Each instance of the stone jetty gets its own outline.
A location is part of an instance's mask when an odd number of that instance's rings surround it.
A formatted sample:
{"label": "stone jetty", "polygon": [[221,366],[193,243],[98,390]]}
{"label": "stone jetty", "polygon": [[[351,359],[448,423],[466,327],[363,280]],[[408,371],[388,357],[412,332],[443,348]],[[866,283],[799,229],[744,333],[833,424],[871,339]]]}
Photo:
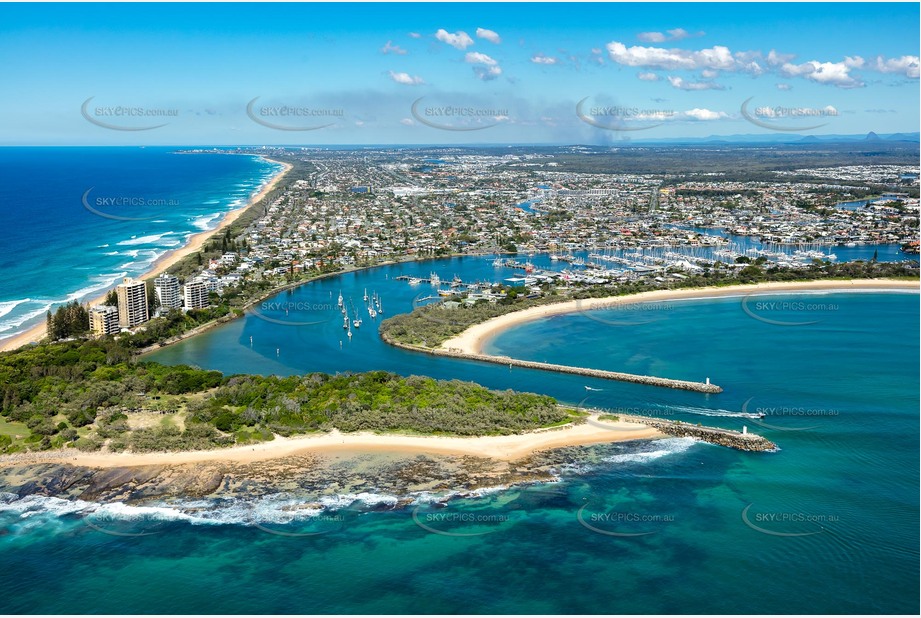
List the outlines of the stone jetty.
{"label": "stone jetty", "polygon": [[[665,434],[677,437],[693,437],[714,444],[744,451],[772,451],[777,449],[776,444],[759,435],[712,427],[694,425],[686,422],[667,420],[651,417],[617,414],[619,418],[624,421],[640,423],[656,429]],[[599,427],[604,424],[595,422]]]}
{"label": "stone jetty", "polygon": [[505,356],[496,356],[480,354],[471,354],[452,349],[430,348],[406,344],[394,341],[384,336],[384,340],[391,345],[412,351],[428,353],[434,355],[524,368],[586,376],[596,378],[636,383],[647,385],[707,393],[720,393],[724,391],[720,386],[707,382],[698,382],[641,375],[604,370],[516,359]]}

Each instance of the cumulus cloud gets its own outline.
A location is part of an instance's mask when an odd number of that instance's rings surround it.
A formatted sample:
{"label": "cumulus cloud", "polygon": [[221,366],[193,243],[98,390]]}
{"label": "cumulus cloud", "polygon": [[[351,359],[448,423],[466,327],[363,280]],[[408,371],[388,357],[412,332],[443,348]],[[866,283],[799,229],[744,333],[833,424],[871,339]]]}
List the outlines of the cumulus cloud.
{"label": "cumulus cloud", "polygon": [[477,37],[486,40],[495,44],[501,44],[501,38],[499,34],[492,30],[481,28],[477,28],[476,33],[475,33]]}
{"label": "cumulus cloud", "polygon": [[877,71],[884,73],[901,73],[906,77],[915,79],[919,78],[919,56],[905,56],[898,58],[885,59],[880,55],[871,63],[867,66]]}
{"label": "cumulus cloud", "polygon": [[636,74],[638,78],[643,81],[659,81],[660,77],[656,73],[650,72],[641,72]]}
{"label": "cumulus cloud", "polygon": [[659,32],[642,32],[637,35],[637,39],[644,42],[653,43],[660,43],[666,41],[666,34]]}
{"label": "cumulus cloud", "polygon": [[730,117],[725,112],[717,111],[701,108],[696,108],[679,113],[678,116],[683,119],[702,121],[710,121],[722,119]]}
{"label": "cumulus cloud", "polygon": [[862,82],[850,75],[851,67],[845,62],[821,62],[813,60],[801,64],[785,63],[779,68],[782,74],[789,77],[802,77],[821,84],[831,85],[843,88],[855,88],[863,86]]}
{"label": "cumulus cloud", "polygon": [[406,126],[411,126],[415,125],[415,121],[413,119],[409,118],[401,118],[400,123]]}
{"label": "cumulus cloud", "polygon": [[677,76],[668,76],[667,78],[670,84],[675,88],[688,91],[715,90],[724,90],[723,86],[717,83],[710,81],[689,81]]}
{"label": "cumulus cloud", "polygon": [[499,77],[502,73],[502,69],[498,66],[486,66],[478,65],[473,67],[474,74],[479,79],[483,81],[490,81]]}
{"label": "cumulus cloud", "polygon": [[481,64],[489,66],[495,66],[499,63],[494,59],[486,54],[478,52],[467,52],[465,56],[465,62],[472,64]]}
{"label": "cumulus cloud", "polygon": [[628,48],[622,42],[612,42],[606,45],[610,59],[616,63],[627,66],[662,69],[667,70],[700,70],[704,69],[721,70],[738,70],[739,65],[728,48],[723,46],[715,46],[711,48],[697,51],[678,49],[668,49],[656,47],[634,46]]}
{"label": "cumulus cloud", "polygon": [[547,56],[541,53],[539,53],[533,56],[532,56],[530,60],[532,63],[546,65],[554,65],[558,63],[558,59],[555,57]]}
{"label": "cumulus cloud", "polygon": [[436,39],[460,50],[464,50],[475,42],[473,40],[465,31],[459,31],[456,33],[450,33],[443,29],[439,29],[435,35]]}
{"label": "cumulus cloud", "polygon": [[[797,77],[821,84],[844,88],[857,88],[865,85],[859,76],[852,74],[854,70],[874,71],[891,74],[899,74],[910,79],[917,79],[919,75],[919,56],[908,56],[887,59],[881,56],[869,60],[857,55],[845,56],[843,60],[837,62],[813,60],[797,63],[794,55],[780,53],[772,49],[766,55],[759,51],[731,51],[728,47],[717,45],[709,48],[694,50],[638,45],[630,46],[618,41],[612,41],[605,46],[610,60],[623,66],[673,71],[699,71],[702,77],[709,80],[717,76],[719,72],[740,73],[757,76],[770,72],[786,77]],[[691,36],[681,28],[665,32],[641,33],[641,39],[647,42],[661,42]],[[681,84],[699,84],[693,89],[705,89],[704,82],[688,82],[682,79]],[[683,87],[672,82],[675,87]]]}
{"label": "cumulus cloud", "polygon": [[[693,36],[690,32],[682,28],[677,28],[661,32],[642,32],[637,35],[637,39],[643,42],[652,43],[660,43],[668,41],[675,41],[684,39]],[[702,36],[704,32],[698,32],[696,36]]]}
{"label": "cumulus cloud", "polygon": [[467,52],[464,59],[468,64],[474,64],[473,71],[477,78],[484,81],[489,81],[495,79],[503,73],[497,61],[493,58],[486,54],[478,52]]}
{"label": "cumulus cloud", "polygon": [[418,85],[426,83],[420,76],[412,76],[405,72],[395,72],[391,70],[389,72],[389,76],[394,82],[405,85]]}
{"label": "cumulus cloud", "polygon": [[386,44],[380,49],[383,54],[389,54],[391,53],[399,55],[404,55],[408,52],[397,45],[391,44],[393,42],[388,40]]}
{"label": "cumulus cloud", "polygon": [[417,32],[410,32],[409,31],[408,36],[414,39],[418,39],[422,38],[422,34]]}
{"label": "cumulus cloud", "polygon": [[787,83],[778,83],[777,82],[776,87],[778,90],[787,91],[792,89],[792,85],[791,85]]}

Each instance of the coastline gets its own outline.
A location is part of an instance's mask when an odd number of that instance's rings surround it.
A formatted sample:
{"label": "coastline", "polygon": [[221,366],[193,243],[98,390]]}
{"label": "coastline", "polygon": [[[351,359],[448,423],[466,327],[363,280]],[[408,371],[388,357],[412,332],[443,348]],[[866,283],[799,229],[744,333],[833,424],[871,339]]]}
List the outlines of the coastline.
{"label": "coastline", "polygon": [[372,453],[434,454],[482,457],[502,461],[513,461],[539,451],[565,447],[666,437],[665,433],[640,422],[616,421],[598,421],[598,415],[590,415],[587,422],[535,430],[527,433],[501,436],[455,437],[395,434],[345,433],[335,430],[325,434],[287,438],[277,437],[270,442],[213,450],[155,453],[84,453],[74,450],[1,456],[0,467],[45,463],[69,464],[94,468],[116,468],[138,466],[215,462],[253,463],[312,453],[360,452]]}
{"label": "coastline", "polygon": [[[151,265],[150,269],[134,278],[139,280],[157,276],[186,257],[200,250],[209,239],[231,225],[245,212],[260,202],[272,191],[293,166],[287,163],[260,156],[263,160],[282,165],[283,169],[270,179],[259,192],[250,197],[245,205],[226,213],[216,228],[200,232],[191,236],[186,244],[163,254]],[[11,351],[32,343],[40,341],[46,336],[46,324],[42,322],[20,334],[0,341],[0,352]],[[81,301],[81,304],[93,306],[104,301],[110,290],[107,290],[98,296],[86,301]]]}
{"label": "coastline", "polygon": [[690,288],[669,290],[657,290],[630,295],[572,300],[530,308],[506,314],[472,326],[456,336],[443,342],[436,350],[479,356],[492,356],[482,352],[486,343],[508,329],[547,317],[645,302],[695,299],[786,292],[831,291],[905,289],[919,290],[919,282],[894,279],[852,279],[848,280],[826,280],[783,282],[774,282],[717,287]]}

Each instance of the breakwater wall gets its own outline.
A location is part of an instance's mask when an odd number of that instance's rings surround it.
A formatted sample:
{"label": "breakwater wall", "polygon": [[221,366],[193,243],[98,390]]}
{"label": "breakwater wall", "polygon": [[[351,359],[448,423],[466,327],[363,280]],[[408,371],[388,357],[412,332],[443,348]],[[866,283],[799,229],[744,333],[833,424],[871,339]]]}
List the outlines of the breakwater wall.
{"label": "breakwater wall", "polygon": [[517,367],[577,375],[612,380],[706,393],[719,393],[724,390],[715,384],[672,379],[596,369],[516,359],[504,356],[496,356],[480,354],[471,354],[452,349],[430,348],[406,344],[394,341],[382,334],[383,339],[389,344],[403,349],[435,355]]}
{"label": "breakwater wall", "polygon": [[656,429],[665,434],[677,437],[691,437],[714,444],[744,451],[770,451],[778,449],[776,444],[759,435],[712,427],[694,425],[686,422],[665,420],[652,417],[625,415],[617,415],[621,420],[640,423]]}

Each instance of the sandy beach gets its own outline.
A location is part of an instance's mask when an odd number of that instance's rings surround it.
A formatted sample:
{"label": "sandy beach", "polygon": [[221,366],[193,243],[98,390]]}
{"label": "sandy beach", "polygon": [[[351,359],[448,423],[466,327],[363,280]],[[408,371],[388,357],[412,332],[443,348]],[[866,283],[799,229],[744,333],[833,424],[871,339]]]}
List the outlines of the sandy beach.
{"label": "sandy beach", "polygon": [[919,290],[919,281],[873,279],[857,279],[853,280],[828,280],[797,282],[777,282],[719,287],[710,287],[652,291],[631,295],[574,300],[526,309],[497,317],[473,326],[441,344],[441,349],[468,354],[483,354],[482,350],[486,342],[509,328],[547,317],[598,309],[613,308],[634,303],[734,296],[741,296],[785,292],[870,290],[896,289],[901,290]]}
{"label": "sandy beach", "polygon": [[123,453],[82,453],[75,450],[0,456],[0,466],[40,463],[61,463],[98,468],[177,464],[222,461],[240,463],[250,463],[309,453],[358,452],[376,452],[420,454],[469,455],[511,462],[534,452],[563,447],[654,438],[663,436],[658,431],[643,424],[623,421],[599,421],[597,415],[590,415],[590,422],[506,436],[464,437],[449,437],[362,433],[342,433],[337,430],[321,435],[286,438],[278,437],[272,441],[254,445],[215,450],[141,454]]}
{"label": "sandy beach", "polygon": [[[223,230],[237,220],[241,215],[271,192],[293,166],[289,164],[263,157],[262,159],[285,166],[283,170],[277,174],[257,193],[252,196],[244,206],[228,212],[215,229],[201,232],[190,237],[188,242],[183,246],[164,254],[154,262],[149,270],[134,278],[139,279],[146,279],[157,276],[185,257],[200,250],[209,239]],[[20,334],[0,341],[0,352],[13,350],[33,342],[38,342],[46,336],[46,324],[42,322]],[[103,302],[108,294],[107,290],[100,295],[82,303],[91,306]]]}

